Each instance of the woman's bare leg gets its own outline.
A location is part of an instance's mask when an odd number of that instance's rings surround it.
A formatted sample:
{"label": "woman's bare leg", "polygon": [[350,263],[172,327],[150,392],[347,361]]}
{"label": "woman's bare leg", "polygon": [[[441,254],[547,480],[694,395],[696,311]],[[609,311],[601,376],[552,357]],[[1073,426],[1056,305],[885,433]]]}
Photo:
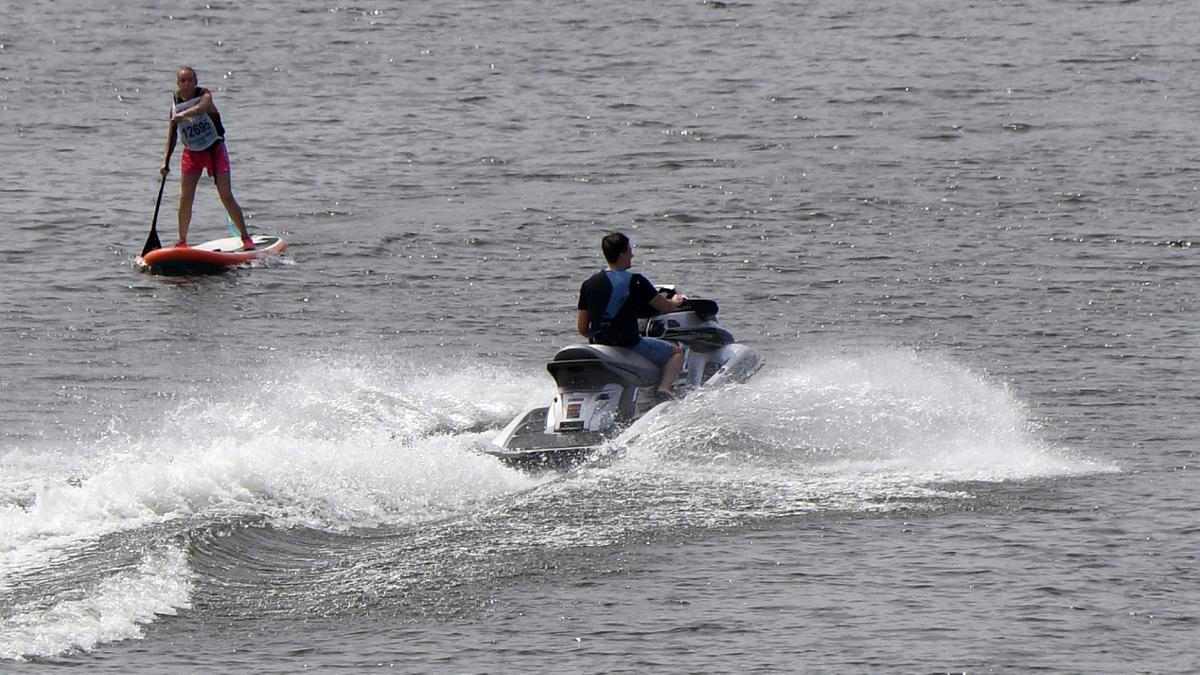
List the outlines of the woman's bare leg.
{"label": "woman's bare leg", "polygon": [[229,174],[222,174],[214,177],[216,185],[221,201],[235,226],[243,239],[247,239],[250,236],[246,227],[242,210],[235,198],[232,191],[231,178]]}

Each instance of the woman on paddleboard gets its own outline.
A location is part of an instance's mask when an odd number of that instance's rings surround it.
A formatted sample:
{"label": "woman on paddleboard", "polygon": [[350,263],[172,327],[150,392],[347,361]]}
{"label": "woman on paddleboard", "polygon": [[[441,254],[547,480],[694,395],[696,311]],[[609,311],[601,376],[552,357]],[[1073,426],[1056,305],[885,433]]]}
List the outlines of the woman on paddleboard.
{"label": "woman on paddleboard", "polygon": [[232,192],[230,162],[224,139],[224,130],[219,112],[213,102],[211,90],[198,86],[197,75],[193,68],[185,66],[177,70],[176,87],[169,119],[169,131],[161,171],[163,177],[169,173],[170,159],[178,138],[182,138],[184,146],[181,165],[181,189],[178,216],[179,240],[176,247],[186,247],[196,188],[205,168],[214,179],[221,201],[242,239],[243,248],[249,250],[255,248],[244,222],[243,213]]}

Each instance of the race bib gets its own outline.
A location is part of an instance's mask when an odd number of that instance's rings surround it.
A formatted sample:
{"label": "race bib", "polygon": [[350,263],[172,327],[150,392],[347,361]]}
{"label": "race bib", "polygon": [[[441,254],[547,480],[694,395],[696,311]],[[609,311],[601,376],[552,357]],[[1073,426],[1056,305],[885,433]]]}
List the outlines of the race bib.
{"label": "race bib", "polygon": [[[214,123],[208,114],[204,113],[193,117],[177,120],[177,129],[186,148],[197,151],[206,149],[221,139]],[[203,97],[197,97],[174,105],[171,116],[175,117],[199,104]]]}

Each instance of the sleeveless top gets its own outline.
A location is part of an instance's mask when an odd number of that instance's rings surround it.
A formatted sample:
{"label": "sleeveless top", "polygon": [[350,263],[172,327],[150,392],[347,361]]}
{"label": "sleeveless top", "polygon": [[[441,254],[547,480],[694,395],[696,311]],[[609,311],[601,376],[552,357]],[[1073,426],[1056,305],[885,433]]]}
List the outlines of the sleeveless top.
{"label": "sleeveless top", "polygon": [[[187,149],[194,151],[203,151],[208,149],[223,140],[224,132],[219,113],[214,106],[210,112],[176,121],[177,130],[183,143]],[[209,91],[197,86],[194,98],[183,100],[177,91],[174,96],[175,103],[172,109],[172,118],[200,104],[204,94]]]}

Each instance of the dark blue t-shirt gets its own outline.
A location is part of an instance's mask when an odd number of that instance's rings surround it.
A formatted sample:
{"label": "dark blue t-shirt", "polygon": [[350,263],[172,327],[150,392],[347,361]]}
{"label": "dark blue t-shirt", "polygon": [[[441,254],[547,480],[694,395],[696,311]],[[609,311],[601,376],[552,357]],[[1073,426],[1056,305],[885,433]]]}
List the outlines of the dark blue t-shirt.
{"label": "dark blue t-shirt", "polygon": [[589,320],[588,330],[593,343],[616,346],[630,347],[639,343],[638,319],[642,309],[646,307],[657,291],[653,284],[642,275],[624,270],[604,270],[587,279],[581,286],[578,309],[587,311]]}

